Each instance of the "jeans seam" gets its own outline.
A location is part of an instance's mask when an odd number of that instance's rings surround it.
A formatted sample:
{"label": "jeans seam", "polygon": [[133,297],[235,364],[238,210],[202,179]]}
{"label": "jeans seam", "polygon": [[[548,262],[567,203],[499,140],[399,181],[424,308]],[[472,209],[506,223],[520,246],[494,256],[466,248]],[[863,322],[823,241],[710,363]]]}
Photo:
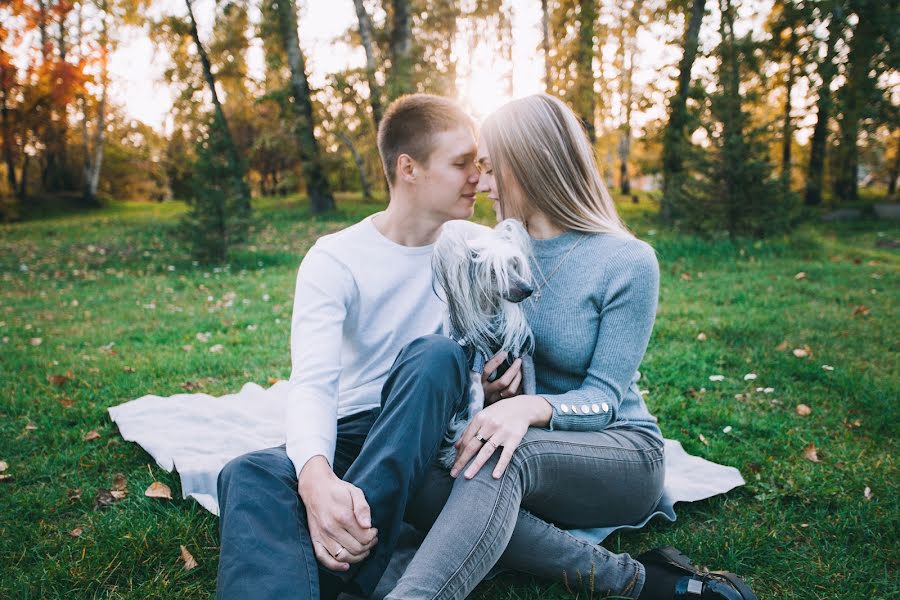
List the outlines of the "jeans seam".
{"label": "jeans seam", "polygon": [[[544,439],[527,441],[520,444],[516,450],[517,452],[521,449],[538,444],[556,444],[564,447],[579,448],[602,449],[609,449],[645,455],[654,453],[661,448],[650,448],[646,449],[636,448],[626,448],[619,446],[604,444],[591,444],[579,443],[561,440],[549,440]],[[664,455],[649,458],[649,462],[659,462],[664,461]],[[613,460],[597,456],[578,455],[582,458],[596,458],[604,460]],[[639,460],[626,460],[621,462],[648,462],[646,458]],[[558,451],[553,454],[567,454],[564,452]]]}

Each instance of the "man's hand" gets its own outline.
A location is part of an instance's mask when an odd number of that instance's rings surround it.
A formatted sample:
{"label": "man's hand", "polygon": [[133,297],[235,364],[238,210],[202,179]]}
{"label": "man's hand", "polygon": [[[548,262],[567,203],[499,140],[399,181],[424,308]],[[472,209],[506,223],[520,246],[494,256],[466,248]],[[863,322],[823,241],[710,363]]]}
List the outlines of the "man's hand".
{"label": "man's hand", "polygon": [[507,352],[500,352],[485,363],[482,378],[486,407],[504,398],[509,398],[520,394],[519,388],[522,382],[521,359],[517,358],[510,366],[503,375],[492,382],[488,381],[489,376],[501,366],[507,358]]}
{"label": "man's hand", "polygon": [[300,473],[298,491],[306,508],[309,529],[317,560],[326,568],[333,571],[346,571],[351,563],[358,563],[366,558],[377,541],[377,529],[372,527],[370,509],[362,490],[340,479],[335,475],[324,456],[316,456],[309,460]]}

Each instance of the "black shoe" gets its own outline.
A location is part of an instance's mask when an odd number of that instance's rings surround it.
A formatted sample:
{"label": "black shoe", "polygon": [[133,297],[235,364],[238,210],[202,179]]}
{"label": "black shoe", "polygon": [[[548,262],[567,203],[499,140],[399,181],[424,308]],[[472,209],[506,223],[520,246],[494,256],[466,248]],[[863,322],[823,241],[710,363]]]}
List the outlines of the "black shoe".
{"label": "black shoe", "polygon": [[720,571],[708,572],[699,570],[688,557],[674,547],[660,547],[647,552],[636,558],[644,565],[648,563],[658,565],[679,576],[675,586],[674,600],[758,600],[756,595],[740,577],[733,573]]}

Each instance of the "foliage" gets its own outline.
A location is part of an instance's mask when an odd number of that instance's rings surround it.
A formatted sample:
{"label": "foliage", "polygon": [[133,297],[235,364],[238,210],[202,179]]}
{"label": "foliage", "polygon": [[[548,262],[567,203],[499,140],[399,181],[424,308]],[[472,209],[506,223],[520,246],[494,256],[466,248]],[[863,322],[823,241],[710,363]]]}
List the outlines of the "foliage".
{"label": "foliage", "polygon": [[228,141],[224,123],[214,118],[196,150],[197,158],[191,169],[191,194],[188,199],[189,210],[182,219],[181,228],[182,237],[189,243],[193,257],[202,263],[220,263],[225,261],[235,245],[246,239],[250,216],[249,205],[246,201],[242,165],[236,168],[228,156]]}

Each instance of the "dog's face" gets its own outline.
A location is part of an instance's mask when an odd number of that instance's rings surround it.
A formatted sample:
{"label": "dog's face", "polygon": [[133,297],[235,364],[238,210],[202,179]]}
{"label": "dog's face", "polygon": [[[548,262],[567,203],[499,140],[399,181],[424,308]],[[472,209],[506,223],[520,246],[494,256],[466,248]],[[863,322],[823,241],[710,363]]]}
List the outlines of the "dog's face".
{"label": "dog's face", "polygon": [[471,224],[451,221],[445,224],[434,251],[435,276],[451,303],[454,296],[466,295],[469,303],[475,302],[479,312],[489,314],[499,311],[503,302],[519,303],[529,297],[533,291],[528,260],[530,241],[522,225],[517,221],[509,219],[500,223],[493,229],[484,228],[481,232]]}

